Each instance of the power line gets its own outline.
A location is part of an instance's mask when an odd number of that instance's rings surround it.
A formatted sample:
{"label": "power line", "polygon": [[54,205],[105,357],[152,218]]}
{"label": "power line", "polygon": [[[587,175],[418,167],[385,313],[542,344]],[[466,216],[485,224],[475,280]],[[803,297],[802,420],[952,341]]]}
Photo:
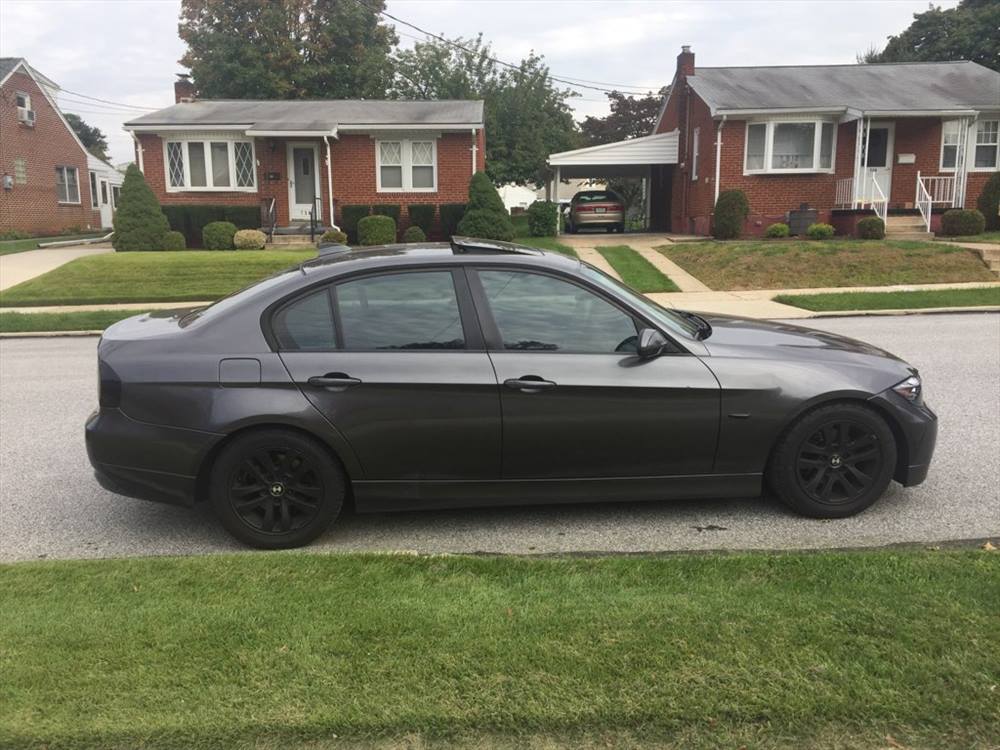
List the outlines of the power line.
{"label": "power line", "polygon": [[104,105],[94,102],[62,96],[60,96],[59,101],[70,106],[81,105],[87,106],[114,113],[128,114],[137,116],[144,113],[144,111],[135,109],[127,108],[117,105]]}
{"label": "power line", "polygon": [[140,110],[153,111],[158,109],[154,107],[148,107],[136,105],[132,105],[99,98],[62,88],[61,87],[60,92],[80,97],[84,99],[102,103],[107,105],[111,105]]}
{"label": "power line", "polygon": [[[602,86],[590,85],[592,83],[601,83],[576,78],[557,76],[550,72],[548,77],[552,80],[577,88],[582,88],[609,93],[615,92],[631,94],[647,93],[651,90],[640,86],[628,85],[620,85],[608,83]],[[364,8],[415,30],[429,37],[471,54],[476,54],[476,51],[447,38],[431,32],[391,14],[386,11],[369,5],[361,0],[354,0],[355,3]],[[511,69],[520,70],[520,66],[491,56],[486,56],[490,61]],[[607,88],[603,86],[615,86],[615,88]],[[626,89],[634,89],[634,91],[622,91]]]}

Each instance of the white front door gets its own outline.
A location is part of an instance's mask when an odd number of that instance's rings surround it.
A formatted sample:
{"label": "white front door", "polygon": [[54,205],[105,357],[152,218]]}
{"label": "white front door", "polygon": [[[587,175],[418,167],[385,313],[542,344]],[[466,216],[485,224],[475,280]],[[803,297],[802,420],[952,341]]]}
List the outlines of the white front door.
{"label": "white front door", "polygon": [[289,189],[289,213],[290,221],[309,221],[311,209],[316,206],[318,222],[322,220],[321,207],[316,199],[320,197],[320,192],[318,148],[314,143],[292,143],[287,145]]}
{"label": "white front door", "polygon": [[894,123],[888,122],[872,122],[867,140],[868,145],[867,154],[862,153],[862,167],[865,171],[862,194],[865,203],[871,202],[872,198],[879,195],[872,185],[876,183],[887,201],[891,196],[891,187],[894,140]]}
{"label": "white front door", "polygon": [[99,179],[99,190],[98,195],[102,227],[108,228],[113,226],[113,208],[111,200],[111,186],[107,180]]}

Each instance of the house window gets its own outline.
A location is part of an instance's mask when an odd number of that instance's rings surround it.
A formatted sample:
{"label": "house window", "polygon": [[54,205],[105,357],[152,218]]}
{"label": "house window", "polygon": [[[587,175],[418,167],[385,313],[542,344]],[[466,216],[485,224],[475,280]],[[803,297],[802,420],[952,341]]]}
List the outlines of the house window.
{"label": "house window", "polygon": [[76,167],[56,166],[56,187],[57,199],[59,203],[80,204],[80,197],[78,179],[78,170]]}
{"label": "house window", "polygon": [[745,173],[832,172],[835,147],[835,123],[816,120],[810,121],[776,121],[748,123],[746,140]]}
{"label": "house window", "polygon": [[976,141],[974,159],[974,168],[992,170],[998,168],[998,146],[1000,146],[1000,121],[996,120],[980,121],[977,125]]}
{"label": "house window", "polygon": [[218,141],[167,141],[165,147],[167,189],[174,192],[189,190],[206,191],[219,190],[244,191],[248,192],[256,190],[256,164],[253,143],[249,141],[222,140]]}
{"label": "house window", "polygon": [[119,203],[120,193],[120,186],[112,186],[112,193],[111,191],[112,199],[112,208],[117,209]]}
{"label": "house window", "polygon": [[377,142],[376,152],[378,164],[377,163],[378,190],[382,192],[403,191],[435,191],[437,187],[436,141],[383,140]]}
{"label": "house window", "polygon": [[107,206],[108,202],[108,185],[107,181],[101,180],[101,203]]}
{"label": "house window", "polygon": [[954,170],[957,163],[957,156],[961,122],[957,120],[943,122],[942,132],[941,170]]}
{"label": "house window", "polygon": [[692,181],[696,181],[698,177],[699,148],[700,128],[695,128],[693,132],[693,143],[692,168],[691,177]]}
{"label": "house window", "polygon": [[97,178],[96,173],[90,171],[89,176],[90,186],[91,202],[92,208],[97,209],[99,208],[97,185]]}
{"label": "house window", "polygon": [[22,157],[18,157],[14,159],[14,179],[16,184],[27,184],[27,166],[26,159]]}
{"label": "house window", "polygon": [[32,110],[31,103],[31,99],[30,95],[24,92],[15,92],[15,101],[17,109],[18,119],[20,121],[26,121],[28,117],[27,113]]}

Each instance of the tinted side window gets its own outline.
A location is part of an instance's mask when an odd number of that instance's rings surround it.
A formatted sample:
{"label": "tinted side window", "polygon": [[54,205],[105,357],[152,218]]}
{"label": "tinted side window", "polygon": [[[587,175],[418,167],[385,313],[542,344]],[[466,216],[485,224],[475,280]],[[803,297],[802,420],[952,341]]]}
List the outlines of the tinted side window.
{"label": "tinted side window", "polygon": [[328,350],[336,348],[334,327],[328,291],[324,289],[296,300],[278,310],[272,320],[272,328],[280,349],[287,350]]}
{"label": "tinted side window", "polygon": [[343,335],[342,349],[353,350],[418,349],[464,349],[465,343],[457,296],[451,271],[430,271],[380,275],[346,282],[336,286],[336,299]]}
{"label": "tinted side window", "polygon": [[545,275],[507,270],[480,270],[479,274],[506,350],[535,350],[591,353],[636,352],[636,327],[634,319],[597,295],[577,285]]}

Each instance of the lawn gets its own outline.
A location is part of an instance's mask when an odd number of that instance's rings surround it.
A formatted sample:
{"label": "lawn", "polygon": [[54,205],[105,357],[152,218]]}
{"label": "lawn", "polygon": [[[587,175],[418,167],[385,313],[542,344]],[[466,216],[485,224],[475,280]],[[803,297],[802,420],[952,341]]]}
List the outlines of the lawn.
{"label": "lawn", "polygon": [[573,257],[579,257],[573,248],[557,241],[556,237],[545,237],[521,236],[514,239],[515,243],[550,251],[558,252]]}
{"label": "lawn", "polygon": [[980,242],[987,243],[1000,243],[1000,231],[987,231],[977,235],[949,237],[951,236],[940,236],[940,240],[947,242],[948,241]]}
{"label": "lawn", "polygon": [[677,243],[658,250],[714,290],[736,290],[889,285],[896,284],[992,281],[998,279],[972,250],[937,243],[914,241],[872,241],[850,240],[810,241],[755,241]]}
{"label": "lawn", "polygon": [[92,233],[72,235],[64,235],[45,237],[37,237],[26,239],[0,241],[0,255],[22,252],[28,250],[38,249],[39,242],[51,242],[101,237],[107,234],[107,232],[99,232],[97,233]]}
{"label": "lawn", "polygon": [[544,558],[276,553],[70,562],[34,562],[0,566],[0,746],[60,748],[200,748],[513,747],[810,748],[984,748],[995,746],[1000,717],[1000,553],[971,550]]}
{"label": "lawn", "polygon": [[0,306],[29,306],[214,300],[257,280],[315,255],[315,249],[290,251],[241,251],[223,252],[201,251],[111,253],[80,258],[45,274],[0,292]]}
{"label": "lawn", "polygon": [[103,330],[117,321],[136,315],[142,314],[142,310],[97,310],[95,311],[67,312],[54,313],[50,312],[29,313],[9,312],[0,312],[0,333]]}
{"label": "lawn", "polygon": [[676,284],[633,249],[627,246],[598,246],[597,250],[611,265],[626,284],[643,293],[660,292],[676,292],[680,291]]}
{"label": "lawn", "polygon": [[858,310],[876,310],[974,306],[1000,306],[1000,287],[963,289],[910,291],[829,293],[810,295],[778,295],[774,301],[815,311]]}

